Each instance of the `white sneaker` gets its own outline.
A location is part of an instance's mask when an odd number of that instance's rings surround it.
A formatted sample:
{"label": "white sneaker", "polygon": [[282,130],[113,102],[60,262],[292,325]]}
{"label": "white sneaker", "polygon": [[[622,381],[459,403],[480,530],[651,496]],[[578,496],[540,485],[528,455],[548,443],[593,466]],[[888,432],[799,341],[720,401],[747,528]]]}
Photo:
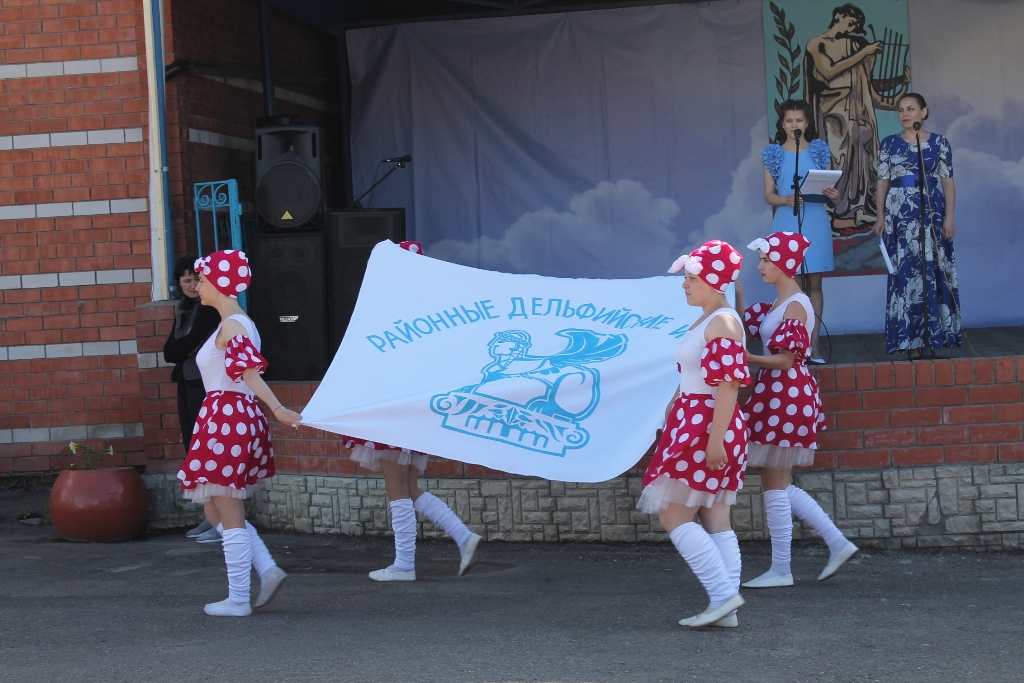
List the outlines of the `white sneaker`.
{"label": "white sneaker", "polygon": [[[708,625],[709,627],[728,628],[734,628],[738,626],[738,619],[736,614],[730,614]],[[697,617],[696,615],[692,617],[681,619],[678,623],[682,626],[691,626]]]}
{"label": "white sneaker", "polygon": [[374,571],[369,573],[369,578],[374,581],[382,582],[397,581],[415,581],[416,577],[415,570],[403,571],[392,570],[391,567]]}
{"label": "white sneaker", "polygon": [[274,599],[278,591],[284,582],[288,577],[287,573],[278,567],[275,567],[267,572],[267,576],[261,578],[261,583],[259,596],[253,605],[253,609],[258,609],[264,606]]}
{"label": "white sneaker", "polygon": [[792,573],[783,575],[777,574],[769,571],[756,578],[742,584],[742,587],[756,589],[760,588],[783,587],[789,587],[794,585]]}
{"label": "white sneaker", "polygon": [[465,547],[460,549],[461,559],[460,566],[458,572],[458,576],[462,576],[471,567],[475,560],[475,556],[478,546],[482,539],[480,535],[473,533],[465,543]]}
{"label": "white sneaker", "polygon": [[859,551],[859,548],[851,542],[848,542],[846,546],[839,552],[830,554],[830,558],[828,563],[816,580],[823,581],[830,578],[835,575],[848,560]]}
{"label": "white sneaker", "polygon": [[692,617],[689,626],[692,628],[698,628],[710,625],[722,619],[740,607],[745,604],[745,600],[737,593],[716,608],[709,608],[700,614]]}
{"label": "white sneaker", "polygon": [[249,603],[236,603],[226,599],[222,601],[205,605],[204,612],[210,616],[233,617],[243,617],[251,615],[252,611],[251,607]]}

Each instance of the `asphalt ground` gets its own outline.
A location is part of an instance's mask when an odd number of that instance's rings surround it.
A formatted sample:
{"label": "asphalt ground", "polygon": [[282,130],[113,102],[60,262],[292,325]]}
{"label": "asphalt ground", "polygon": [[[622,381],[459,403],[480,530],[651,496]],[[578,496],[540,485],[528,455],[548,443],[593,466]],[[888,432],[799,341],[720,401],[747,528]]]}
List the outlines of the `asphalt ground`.
{"label": "asphalt ground", "polygon": [[[192,681],[519,682],[595,683],[616,681],[917,682],[1024,680],[1024,593],[1021,589],[1023,555],[949,552],[862,552],[834,579],[820,584],[814,579],[827,560],[825,550],[813,544],[794,548],[795,588],[747,591],[739,628],[690,630],[675,622],[702,609],[706,600],[699,584],[669,544],[616,545],[487,543],[481,546],[479,563],[468,575],[457,579],[458,554],[453,542],[419,542],[416,583],[380,584],[369,581],[365,573],[391,563],[390,540],[268,533],[262,537],[290,578],[273,604],[245,619],[208,618],[202,605],[227,596],[221,546],[196,544],[179,533],[151,536],[123,544],[83,544],[60,541],[50,525],[27,526],[13,519],[20,511],[39,507],[40,495],[0,492],[0,682]],[[756,575],[770,563],[767,543],[742,543],[745,579]]]}

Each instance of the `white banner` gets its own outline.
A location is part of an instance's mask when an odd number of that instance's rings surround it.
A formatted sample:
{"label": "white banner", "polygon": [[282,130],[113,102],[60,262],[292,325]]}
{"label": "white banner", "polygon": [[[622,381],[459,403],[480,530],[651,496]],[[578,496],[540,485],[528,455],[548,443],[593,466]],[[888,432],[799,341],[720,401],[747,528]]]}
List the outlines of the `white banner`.
{"label": "white banner", "polygon": [[564,279],[483,271],[408,252],[388,241],[374,248],[348,331],[327,373],[302,415],[304,424],[339,434],[346,434],[508,472],[564,481],[591,482],[608,480],[631,468],[651,445],[678,380],[673,353],[677,339],[701,313],[685,303],[681,277],[616,280]]}

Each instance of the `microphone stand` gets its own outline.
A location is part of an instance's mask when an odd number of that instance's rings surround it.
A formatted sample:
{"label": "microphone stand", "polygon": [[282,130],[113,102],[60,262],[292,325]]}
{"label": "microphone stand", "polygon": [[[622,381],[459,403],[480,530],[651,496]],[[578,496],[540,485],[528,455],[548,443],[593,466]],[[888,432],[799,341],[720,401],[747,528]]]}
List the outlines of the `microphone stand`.
{"label": "microphone stand", "polygon": [[[802,130],[796,129],[794,133],[796,149],[793,182],[792,187],[794,191],[794,198],[793,213],[797,218],[798,231],[802,236],[802,217],[800,213],[801,203],[801,179],[799,169],[799,164],[800,142],[802,135]],[[806,257],[801,261],[800,274],[806,276]],[[806,281],[806,277],[802,277],[804,281],[801,285],[809,287]]]}
{"label": "microphone stand", "polygon": [[397,162],[391,169],[367,190],[350,204],[346,209],[347,210],[354,208],[358,205],[361,209],[360,201],[368,195],[378,186],[382,183],[395,171],[400,168],[404,168],[407,164],[404,162]]}
{"label": "microphone stand", "polygon": [[802,134],[802,130],[798,129],[795,132],[795,143],[796,147],[795,166],[793,181],[794,198],[793,213],[794,216],[799,216],[800,200],[801,193],[800,190],[799,157],[800,149],[800,141]]}
{"label": "microphone stand", "polygon": [[927,192],[927,184],[924,163],[924,158],[920,135],[920,123],[914,125],[918,156],[918,178],[915,184],[919,191],[919,195],[921,211],[921,223],[919,231],[922,265],[922,299],[924,319],[924,340],[927,348],[931,350],[930,331],[930,320],[928,296],[929,289],[928,285],[927,260],[927,226],[930,221],[929,198]]}

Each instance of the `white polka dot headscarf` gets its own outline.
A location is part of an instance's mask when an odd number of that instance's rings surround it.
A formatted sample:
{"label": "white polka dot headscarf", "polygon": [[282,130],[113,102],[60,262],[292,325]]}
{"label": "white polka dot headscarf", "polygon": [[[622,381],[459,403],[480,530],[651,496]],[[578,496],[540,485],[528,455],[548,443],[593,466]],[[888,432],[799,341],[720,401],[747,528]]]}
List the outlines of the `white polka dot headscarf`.
{"label": "white polka dot headscarf", "polygon": [[766,254],[773,264],[790,277],[795,277],[805,254],[811,243],[808,239],[801,234],[790,232],[774,232],[766,238],[758,238],[749,244],[748,248]]}
{"label": "white polka dot headscarf", "polygon": [[251,282],[251,273],[248,260],[244,252],[237,250],[221,250],[196,260],[194,266],[196,272],[205,275],[207,280],[218,290],[222,293],[233,298],[248,288]]}
{"label": "white polka dot headscarf", "polygon": [[743,258],[729,243],[718,240],[711,240],[694,250],[690,254],[682,256],[673,263],[668,272],[675,273],[684,269],[689,273],[696,275],[718,292],[724,293],[729,285],[738,279]]}

